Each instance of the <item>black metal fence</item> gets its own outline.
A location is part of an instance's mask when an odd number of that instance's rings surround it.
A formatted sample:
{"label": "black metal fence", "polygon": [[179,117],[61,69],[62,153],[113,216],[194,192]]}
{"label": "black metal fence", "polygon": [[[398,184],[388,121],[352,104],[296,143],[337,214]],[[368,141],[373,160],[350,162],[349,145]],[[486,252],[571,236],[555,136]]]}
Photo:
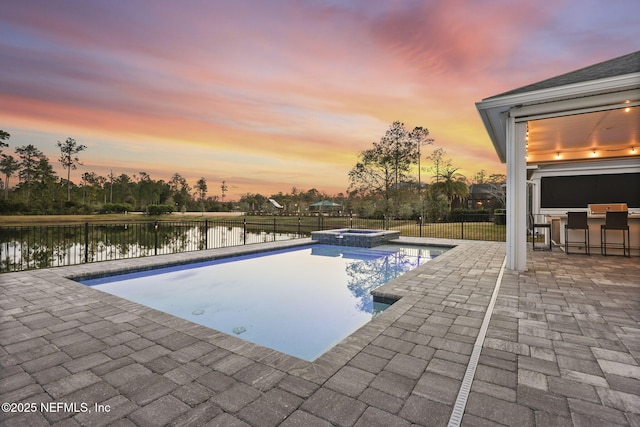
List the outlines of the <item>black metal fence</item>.
{"label": "black metal fence", "polygon": [[281,217],[232,220],[162,221],[117,223],[109,223],[0,227],[0,272],[8,272],[77,264],[184,252],[308,237],[312,231],[340,228],[375,229],[396,229],[406,236],[505,241],[505,226],[494,224],[493,220],[484,215],[461,214],[447,222],[427,223],[420,220],[368,219],[353,217]]}

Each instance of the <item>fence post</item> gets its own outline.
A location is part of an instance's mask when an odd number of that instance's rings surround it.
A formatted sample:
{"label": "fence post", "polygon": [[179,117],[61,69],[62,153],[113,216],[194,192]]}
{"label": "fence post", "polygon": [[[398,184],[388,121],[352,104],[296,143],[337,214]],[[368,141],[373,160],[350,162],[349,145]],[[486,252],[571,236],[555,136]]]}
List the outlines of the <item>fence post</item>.
{"label": "fence post", "polygon": [[205,219],[205,250],[208,249],[208,227],[209,229],[208,223],[208,219]]}
{"label": "fence post", "polygon": [[243,218],[243,244],[246,245],[247,231],[247,223],[246,218]]}
{"label": "fence post", "polygon": [[85,221],[84,232],[84,262],[88,264],[88,258],[89,238],[88,233],[89,235],[89,223]]}
{"label": "fence post", "polygon": [[158,247],[158,232],[159,226],[158,221],[155,221],[154,226],[154,255],[157,255]]}
{"label": "fence post", "polygon": [[275,243],[276,239],[276,219],[274,216],[273,221],[273,240]]}
{"label": "fence post", "polygon": [[464,213],[461,213],[461,231],[462,237],[460,238],[464,240]]}
{"label": "fence post", "polygon": [[298,238],[302,237],[301,236],[301,219],[302,218],[298,217],[298,225],[297,230]]}
{"label": "fence post", "polygon": [[353,216],[351,212],[350,214],[350,224],[349,228],[351,228],[352,230],[353,226]]}

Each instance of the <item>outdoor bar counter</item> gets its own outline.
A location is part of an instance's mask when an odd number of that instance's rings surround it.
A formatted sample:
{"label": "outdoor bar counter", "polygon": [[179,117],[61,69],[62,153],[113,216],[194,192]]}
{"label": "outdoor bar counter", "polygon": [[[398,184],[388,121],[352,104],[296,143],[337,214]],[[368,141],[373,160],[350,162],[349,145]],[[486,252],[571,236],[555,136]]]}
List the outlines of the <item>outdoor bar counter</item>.
{"label": "outdoor bar counter", "polygon": [[[601,232],[601,225],[604,225],[605,221],[607,206],[611,207],[615,210],[616,205],[590,205],[587,209],[587,214],[589,229],[590,250],[592,254],[600,254]],[[628,220],[630,239],[631,256],[640,256],[640,210],[632,210],[628,211]],[[549,214],[548,219],[552,223],[553,231],[553,240],[564,246],[565,240],[565,235],[564,228],[567,223],[567,213],[562,214]],[[615,255],[622,254],[622,231],[618,230],[607,230],[607,254]],[[581,241],[585,238],[583,230],[569,230],[569,238],[570,242]],[[569,209],[572,211],[583,211],[586,209]],[[571,252],[578,252],[579,250],[572,249]],[[620,209],[626,210],[626,205]]]}

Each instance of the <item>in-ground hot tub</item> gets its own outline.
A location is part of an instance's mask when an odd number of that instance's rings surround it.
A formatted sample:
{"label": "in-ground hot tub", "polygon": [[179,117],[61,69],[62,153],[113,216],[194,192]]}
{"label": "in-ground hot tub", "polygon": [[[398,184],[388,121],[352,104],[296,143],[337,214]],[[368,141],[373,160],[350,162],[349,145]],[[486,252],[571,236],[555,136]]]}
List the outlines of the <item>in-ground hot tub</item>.
{"label": "in-ground hot tub", "polygon": [[370,248],[387,243],[400,237],[400,231],[388,230],[353,229],[346,228],[344,229],[336,229],[312,232],[312,239],[323,244],[360,247]]}

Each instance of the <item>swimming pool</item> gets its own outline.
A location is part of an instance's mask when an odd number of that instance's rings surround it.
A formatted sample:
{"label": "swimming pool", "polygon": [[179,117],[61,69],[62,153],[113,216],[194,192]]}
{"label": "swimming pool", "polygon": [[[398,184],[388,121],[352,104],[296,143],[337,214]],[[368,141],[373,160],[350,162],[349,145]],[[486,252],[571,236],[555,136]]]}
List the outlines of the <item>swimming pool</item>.
{"label": "swimming pool", "polygon": [[372,290],[440,255],[447,249],[439,247],[384,245],[370,249],[319,244],[305,246],[163,268],[100,278],[79,279],[81,283],[114,295],[303,359],[312,361],[365,324],[389,305],[374,301]]}

